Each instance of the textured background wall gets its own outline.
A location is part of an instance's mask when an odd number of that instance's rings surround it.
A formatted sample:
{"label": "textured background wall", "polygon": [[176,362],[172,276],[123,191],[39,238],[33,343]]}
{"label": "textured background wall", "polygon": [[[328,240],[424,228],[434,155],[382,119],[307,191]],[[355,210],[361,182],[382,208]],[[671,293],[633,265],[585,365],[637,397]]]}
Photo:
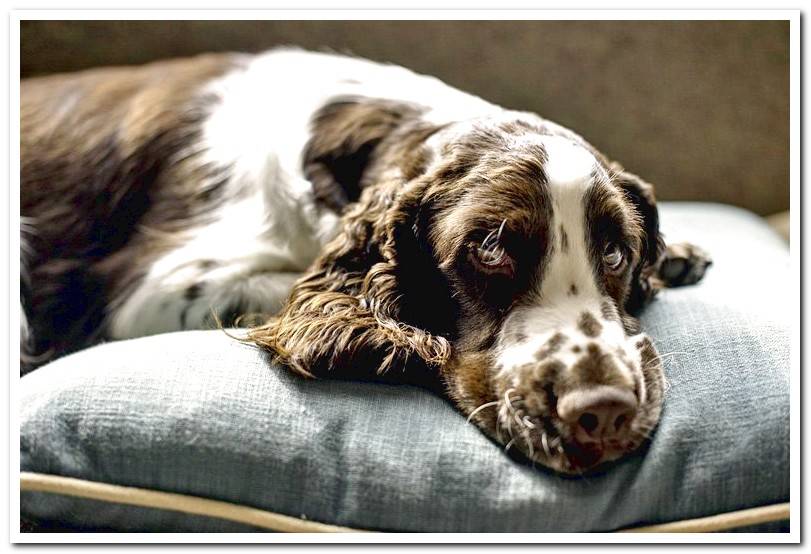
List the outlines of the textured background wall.
{"label": "textured background wall", "polygon": [[657,185],[660,199],[702,199],[736,204],[766,215],[789,207],[789,22],[725,21],[647,22],[552,21],[450,22],[221,21],[128,22],[34,21],[21,23],[21,74],[25,76],[104,65],[140,63],[162,58],[219,50],[257,51],[279,44],[294,44],[310,48],[328,48],[404,65],[420,72],[434,74],[451,84],[508,107],[533,111],[576,130],[601,150]]}

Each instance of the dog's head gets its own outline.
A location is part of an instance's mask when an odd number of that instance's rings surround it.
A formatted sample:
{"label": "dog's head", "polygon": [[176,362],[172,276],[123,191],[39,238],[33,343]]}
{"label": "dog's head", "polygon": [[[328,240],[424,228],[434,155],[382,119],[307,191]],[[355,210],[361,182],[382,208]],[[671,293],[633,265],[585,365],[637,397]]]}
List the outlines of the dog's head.
{"label": "dog's head", "polygon": [[[500,112],[470,121],[435,126],[419,115],[384,104],[376,106],[348,102],[321,115],[304,164],[318,191],[345,203],[342,231],[295,287],[283,313],[250,333],[254,341],[273,350],[283,362],[305,375],[362,377],[379,374],[400,380],[434,375],[460,410],[488,434],[534,460],[561,472],[579,472],[637,449],[657,422],[662,402],[662,369],[651,341],[641,333],[632,315],[653,293],[653,269],[663,250],[651,186],[607,161],[579,136],[528,113]],[[341,183],[347,172],[357,181]]]}

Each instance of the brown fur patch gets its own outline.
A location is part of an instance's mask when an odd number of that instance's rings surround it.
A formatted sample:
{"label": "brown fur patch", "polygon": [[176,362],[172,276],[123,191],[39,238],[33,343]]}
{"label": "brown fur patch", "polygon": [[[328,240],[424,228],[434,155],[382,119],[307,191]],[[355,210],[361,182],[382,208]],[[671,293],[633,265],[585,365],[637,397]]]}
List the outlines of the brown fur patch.
{"label": "brown fur patch", "polygon": [[604,319],[608,321],[616,321],[619,317],[618,313],[616,308],[612,302],[608,300],[604,300],[601,304],[601,313]]}
{"label": "brown fur patch", "polygon": [[568,387],[573,388],[596,384],[614,386],[628,386],[627,382],[616,366],[612,357],[605,355],[596,343],[588,343],[586,351],[574,365],[571,369],[571,376],[568,380]]}
{"label": "brown fur patch", "polygon": [[644,409],[645,415],[654,421],[658,418],[664,393],[664,385],[662,367],[660,358],[651,340],[647,337],[644,337],[636,344],[640,351],[641,364],[647,391],[648,402]]}
{"label": "brown fur patch", "polygon": [[562,345],[567,339],[565,335],[559,332],[553,335],[536,353],[535,356],[536,360],[542,360],[559,351]]}
{"label": "brown fur patch", "polygon": [[227,168],[210,167],[200,161],[201,148],[193,148],[200,138],[200,128],[213,99],[200,93],[204,84],[242,63],[240,56],[217,54],[132,67],[104,68],[21,81],[20,90],[21,214],[32,231],[26,239],[31,249],[25,261],[31,283],[25,302],[36,343],[28,346],[32,355],[48,351],[56,355],[96,342],[103,336],[106,305],[128,292],[156,256],[176,245],[176,234],[206,215],[227,177]]}
{"label": "brown fur patch", "polygon": [[526,376],[523,380],[517,392],[524,399],[527,406],[534,414],[553,415],[556,406],[555,383],[559,380],[559,376],[564,373],[566,369],[563,363],[558,360],[550,359],[533,367],[531,371],[524,372]]}
{"label": "brown fur patch", "polygon": [[[490,381],[486,376],[488,368],[492,367],[493,361],[491,353],[487,352],[474,352],[457,356],[448,366],[442,375],[450,395],[464,413],[468,414],[480,406],[494,398],[495,394]],[[495,407],[478,412],[477,420],[484,425],[485,429],[495,431]]]}
{"label": "brown fur patch", "polygon": [[[338,213],[350,203],[358,200],[363,188],[376,180],[380,172],[398,169],[406,180],[412,179],[421,172],[423,163],[421,151],[423,141],[437,130],[438,126],[417,124],[422,108],[407,103],[376,99],[348,97],[325,104],[313,117],[311,123],[311,137],[304,149],[303,160],[304,174],[313,185],[315,199]],[[372,176],[369,171],[378,167],[378,175]]]}
{"label": "brown fur patch", "polygon": [[583,312],[578,321],[578,326],[579,330],[589,337],[596,337],[602,332],[602,326],[598,320],[589,312]]}
{"label": "brown fur patch", "polygon": [[626,335],[633,335],[637,334],[641,332],[641,327],[640,323],[637,319],[629,315],[625,314],[621,316],[621,321]]}

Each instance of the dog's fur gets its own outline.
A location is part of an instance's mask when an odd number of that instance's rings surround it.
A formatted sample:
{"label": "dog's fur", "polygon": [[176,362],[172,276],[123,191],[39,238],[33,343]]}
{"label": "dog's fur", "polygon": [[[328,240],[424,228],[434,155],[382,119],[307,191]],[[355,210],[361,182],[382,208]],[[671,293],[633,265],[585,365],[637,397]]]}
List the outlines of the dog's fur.
{"label": "dog's fur", "polygon": [[[405,69],[346,57],[284,49],[260,55],[210,55],[131,68],[111,68],[26,80],[21,84],[21,281],[23,370],[102,340],[235,323],[242,315],[265,314],[246,335],[300,375],[416,381],[443,392],[484,431],[549,467],[566,472],[580,471],[636,449],[656,424],[662,401],[662,369],[656,351],[633,317],[661,287],[694,283],[710,262],[700,250],[687,244],[667,249],[659,232],[653,187],[602,155],[578,135],[535,114],[506,110]],[[618,437],[600,442],[583,440],[583,430],[563,417],[572,393],[602,387],[632,391],[635,406]]]}

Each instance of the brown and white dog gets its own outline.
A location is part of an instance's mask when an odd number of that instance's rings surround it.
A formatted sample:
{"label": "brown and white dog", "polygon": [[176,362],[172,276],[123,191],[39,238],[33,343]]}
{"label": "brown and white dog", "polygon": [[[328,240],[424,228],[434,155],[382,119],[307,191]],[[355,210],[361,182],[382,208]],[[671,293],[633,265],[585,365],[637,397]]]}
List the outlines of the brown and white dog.
{"label": "brown and white dog", "polygon": [[484,432],[558,472],[579,472],[632,451],[644,441],[658,421],[664,393],[660,358],[632,316],[661,288],[700,280],[710,260],[694,246],[664,247],[651,186],[603,156],[578,135],[532,113],[507,110],[400,67],[333,55],[281,48],[261,55],[208,55],[135,67],[108,68],[27,80],[21,83],[21,281],[23,370],[98,341],[233,323],[240,314],[267,314],[246,336],[293,370],[306,376],[381,379],[422,383],[442,391]]}

